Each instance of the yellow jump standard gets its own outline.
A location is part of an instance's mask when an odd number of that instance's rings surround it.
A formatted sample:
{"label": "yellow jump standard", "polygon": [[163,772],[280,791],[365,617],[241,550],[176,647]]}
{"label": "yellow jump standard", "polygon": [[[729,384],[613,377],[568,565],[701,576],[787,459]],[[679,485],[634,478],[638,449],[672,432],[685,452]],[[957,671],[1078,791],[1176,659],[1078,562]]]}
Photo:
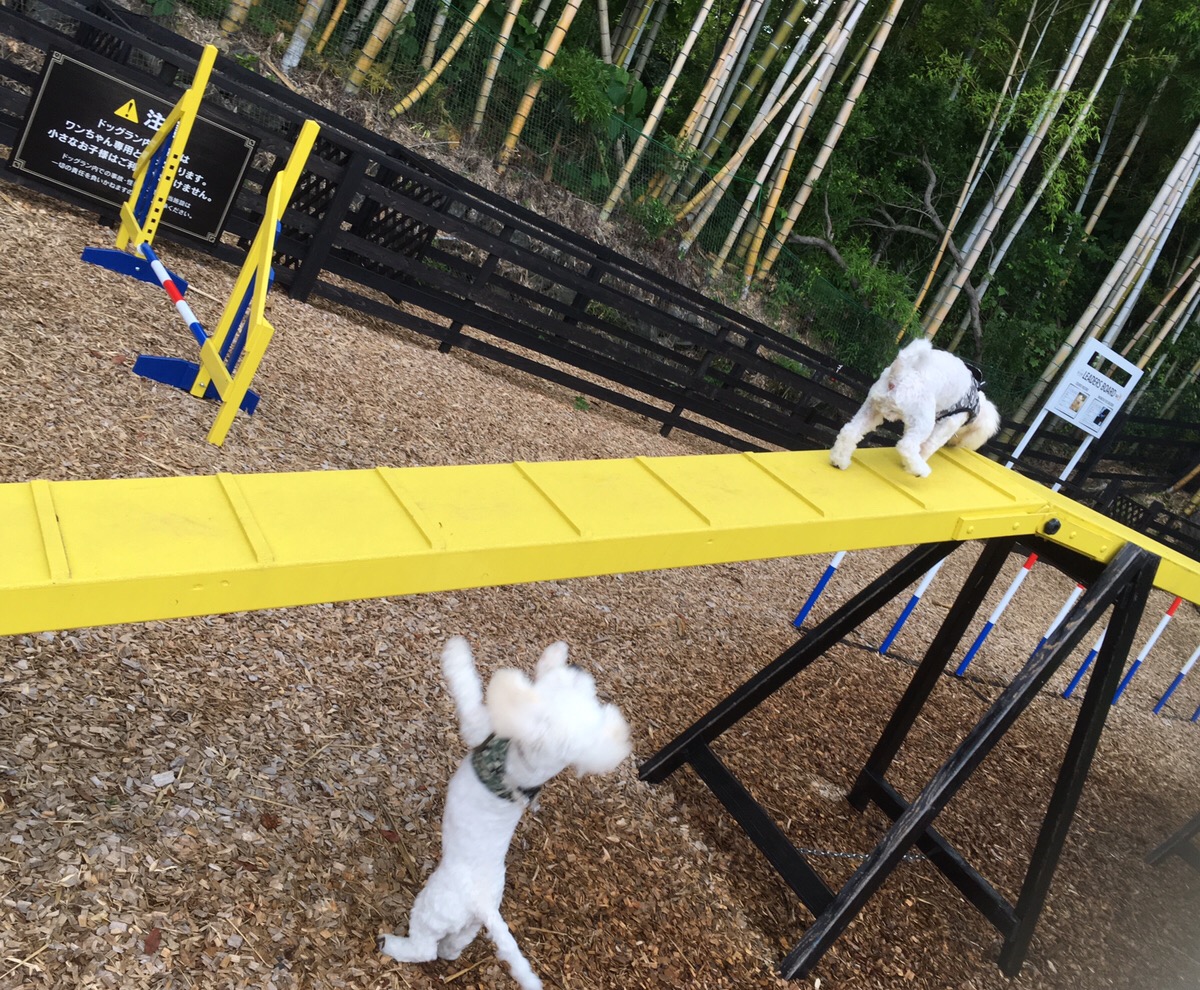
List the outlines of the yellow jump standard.
{"label": "yellow jump standard", "polygon": [[[642,765],[640,778],[656,784],[687,764],[709,788],[816,919],[780,966],[787,978],[805,976],[914,845],[1001,934],[1000,967],[1012,976],[1022,965],[1151,586],[1200,603],[1200,565],[974,453],[947,449],[935,455],[933,477],[919,480],[903,472],[893,449],[857,451],[850,471],[833,470],[826,451],[174,478],[0,484],[0,528],[6,543],[0,562],[0,635],[603,574],[911,544],[918,545]],[[876,804],[894,823],[836,893],[722,761],[716,745],[724,733],[967,539],[985,546],[848,795],[854,808]],[[1107,614],[1107,627],[1017,901],[1009,903],[931,824],[1071,653]],[[1002,567],[1018,543],[1030,544],[1088,590],[911,802],[886,780],[888,770]]]}

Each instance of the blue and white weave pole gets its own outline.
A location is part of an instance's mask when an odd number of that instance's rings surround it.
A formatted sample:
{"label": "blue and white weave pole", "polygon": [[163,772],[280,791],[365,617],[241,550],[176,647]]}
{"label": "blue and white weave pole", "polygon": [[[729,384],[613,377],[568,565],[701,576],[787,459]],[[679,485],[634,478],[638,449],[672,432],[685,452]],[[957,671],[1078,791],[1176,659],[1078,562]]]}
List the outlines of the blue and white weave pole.
{"label": "blue and white weave pole", "polygon": [[943,558],[926,573],[881,645],[878,652],[882,655],[886,655],[907,620],[920,602],[922,596],[938,573],[946,558]]}
{"label": "blue and white weave pole", "polygon": [[1153,714],[1159,714],[1175,691],[1200,658],[1200,645],[1195,650],[1179,671],[1172,682],[1153,709]]}
{"label": "blue and white weave pole", "polygon": [[996,607],[955,671],[956,676],[962,676],[969,665],[1015,595],[1037,560],[1037,553],[1031,553]]}
{"label": "blue and white weave pole", "polygon": [[793,622],[793,627],[800,628],[811,610],[842,562],[846,555],[847,551],[839,551],[834,556]]}
{"label": "blue and white weave pole", "polygon": [[1083,663],[1061,696],[1065,699],[1070,698],[1076,688],[1094,661],[1103,643],[1107,628],[1106,626],[1101,632],[1094,645],[1085,658]]}
{"label": "blue and white weave pole", "polygon": [[1054,619],[1032,653],[1031,657],[1039,651],[1058,627],[1086,589],[1083,585],[1077,583],[1064,605]]}
{"label": "blue and white weave pole", "polygon": [[1182,601],[1182,597],[1176,597],[1150,636],[1116,689],[1111,705],[1116,705],[1123,693],[1152,648],[1174,616]]}

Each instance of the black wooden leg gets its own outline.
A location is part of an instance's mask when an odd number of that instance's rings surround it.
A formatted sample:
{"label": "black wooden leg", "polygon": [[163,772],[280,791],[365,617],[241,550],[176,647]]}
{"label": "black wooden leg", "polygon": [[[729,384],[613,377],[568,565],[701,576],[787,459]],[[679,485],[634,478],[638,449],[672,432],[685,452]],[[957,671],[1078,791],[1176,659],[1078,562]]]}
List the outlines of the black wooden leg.
{"label": "black wooden leg", "polygon": [[1194,868],[1200,870],[1200,854],[1190,842],[1200,831],[1200,812],[1186,824],[1146,856],[1147,865],[1156,866],[1166,858],[1172,855],[1180,856]]}
{"label": "black wooden leg", "polygon": [[642,765],[639,778],[654,783],[660,782],[689,760],[689,751],[698,744],[711,742],[858,626],[959,545],[955,541],[919,547],[805,635],[796,643]]}
{"label": "black wooden leg", "polygon": [[1021,967],[1043,906],[1118,683],[1120,679],[1153,583],[1157,559],[1144,552],[1138,568],[1116,598],[1112,616],[1073,731],[1016,906],[1017,925],[1006,938],[999,957],[1000,969],[1009,977],[1015,976]]}
{"label": "black wooden leg", "polygon": [[[782,964],[781,973],[787,979],[806,975],[925,831],[1057,669],[1104,613],[1132,585],[1139,587],[1155,558],[1132,543],[1125,545],[1044,646],[1037,651],[885,835],[864,862],[838,892],[831,907],[817,918]],[[1047,861],[1039,865],[1039,876],[1044,872],[1047,885],[1058,852],[1047,838]],[[1135,624],[1140,615],[1131,615],[1129,621]],[[1119,663],[1123,666],[1125,654],[1119,655]],[[1109,662],[1118,662],[1116,651]]]}
{"label": "black wooden leg", "polygon": [[871,797],[870,778],[883,776],[894,759],[957,646],[1015,545],[1015,539],[999,539],[988,542],[911,680],[904,694],[848,796],[850,804],[860,811],[864,810]]}

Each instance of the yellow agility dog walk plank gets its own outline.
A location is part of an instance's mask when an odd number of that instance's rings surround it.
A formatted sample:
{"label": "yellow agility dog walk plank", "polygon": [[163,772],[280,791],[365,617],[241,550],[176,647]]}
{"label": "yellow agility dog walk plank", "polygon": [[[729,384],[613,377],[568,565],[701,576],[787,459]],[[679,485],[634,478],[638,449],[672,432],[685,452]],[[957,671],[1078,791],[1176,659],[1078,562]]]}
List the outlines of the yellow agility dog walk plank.
{"label": "yellow agility dog walk plank", "polygon": [[0,635],[78,627],[847,550],[1039,533],[1050,518],[1063,521],[1053,540],[1105,561],[1131,539],[1165,558],[1157,579],[1161,588],[1200,602],[1200,565],[971,452],[944,451],[935,456],[933,477],[921,480],[904,473],[892,449],[859,450],[849,471],[833,470],[824,451],[170,478],[0,484],[0,527],[6,548],[0,563]]}

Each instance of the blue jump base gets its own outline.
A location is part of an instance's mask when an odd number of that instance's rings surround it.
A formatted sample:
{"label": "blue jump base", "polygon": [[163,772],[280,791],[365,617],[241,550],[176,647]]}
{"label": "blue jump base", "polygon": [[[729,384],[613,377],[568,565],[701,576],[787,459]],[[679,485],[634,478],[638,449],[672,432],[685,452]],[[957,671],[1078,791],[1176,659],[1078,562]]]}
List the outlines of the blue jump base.
{"label": "blue jump base", "polygon": [[[198,363],[179,358],[145,355],[139,355],[132,368],[133,372],[139,376],[189,392],[193,385],[200,368]],[[256,392],[248,389],[240,405],[240,409],[251,416],[255,413],[260,397]],[[217,401],[220,397],[214,385],[210,383],[207,388],[203,397],[208,400]]]}

